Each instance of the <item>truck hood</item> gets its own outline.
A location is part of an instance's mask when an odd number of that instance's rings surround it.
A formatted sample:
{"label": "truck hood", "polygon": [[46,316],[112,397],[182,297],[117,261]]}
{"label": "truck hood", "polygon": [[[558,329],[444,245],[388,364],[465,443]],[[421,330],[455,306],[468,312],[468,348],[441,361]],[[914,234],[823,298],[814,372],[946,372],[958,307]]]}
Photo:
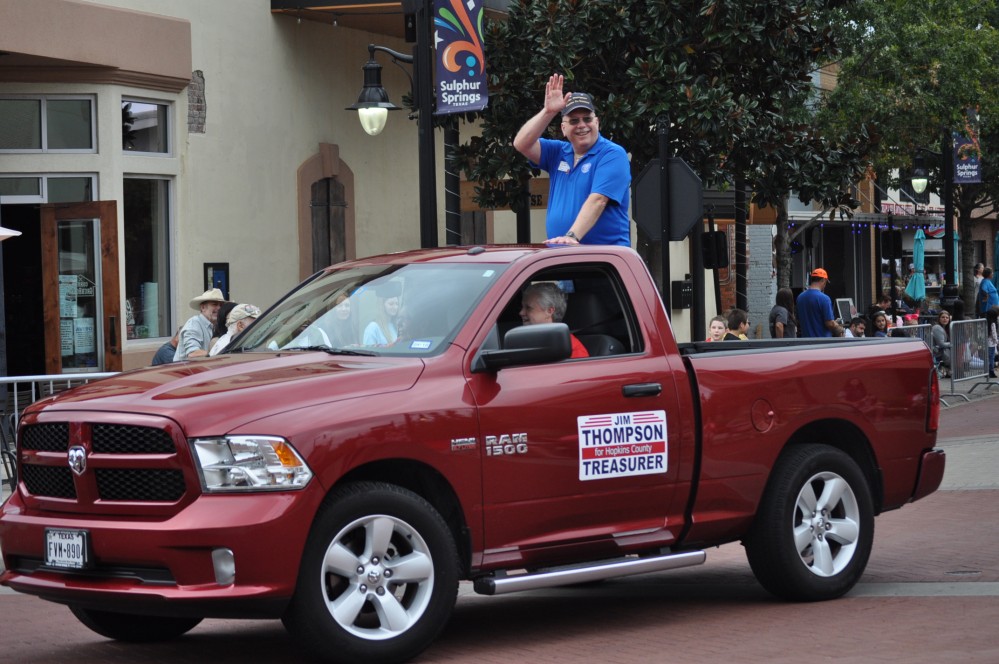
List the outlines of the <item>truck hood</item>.
{"label": "truck hood", "polygon": [[191,434],[194,427],[201,432],[222,433],[247,422],[286,411],[341,400],[407,390],[413,386],[424,368],[423,360],[415,358],[333,356],[320,352],[275,353],[236,354],[136,370],[84,385],[34,403],[25,412],[99,411],[160,415],[177,421]]}

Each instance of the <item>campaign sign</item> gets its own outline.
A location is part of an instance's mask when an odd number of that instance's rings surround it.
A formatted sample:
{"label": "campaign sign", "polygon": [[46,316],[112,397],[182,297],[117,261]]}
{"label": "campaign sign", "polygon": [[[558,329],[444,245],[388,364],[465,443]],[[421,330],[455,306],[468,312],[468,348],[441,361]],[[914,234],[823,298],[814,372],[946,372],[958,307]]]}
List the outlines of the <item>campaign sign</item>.
{"label": "campaign sign", "polygon": [[434,0],[434,39],[436,50],[436,86],[437,98],[436,113],[441,115],[483,110],[488,104],[488,95],[482,38],[484,11],[484,0]]}
{"label": "campaign sign", "polygon": [[665,411],[651,411],[579,416],[577,420],[579,443],[579,479],[583,481],[653,474],[664,474],[667,470],[667,440]]}

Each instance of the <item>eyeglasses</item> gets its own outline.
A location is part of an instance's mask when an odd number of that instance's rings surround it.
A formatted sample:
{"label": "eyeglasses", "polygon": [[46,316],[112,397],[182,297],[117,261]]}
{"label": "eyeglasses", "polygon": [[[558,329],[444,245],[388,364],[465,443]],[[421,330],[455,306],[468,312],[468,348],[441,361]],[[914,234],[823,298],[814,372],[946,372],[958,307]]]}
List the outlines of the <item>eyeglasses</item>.
{"label": "eyeglasses", "polygon": [[584,117],[568,118],[563,121],[573,126],[575,126],[582,122],[585,124],[590,124],[594,120],[594,116],[582,116]]}

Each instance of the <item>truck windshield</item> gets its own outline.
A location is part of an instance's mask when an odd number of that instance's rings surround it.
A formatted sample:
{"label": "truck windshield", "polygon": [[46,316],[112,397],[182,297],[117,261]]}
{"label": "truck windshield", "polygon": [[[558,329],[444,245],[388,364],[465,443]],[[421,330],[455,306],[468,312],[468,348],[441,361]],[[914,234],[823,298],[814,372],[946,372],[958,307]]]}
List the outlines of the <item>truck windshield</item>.
{"label": "truck windshield", "polygon": [[361,266],[321,273],[294,290],[269,310],[227,348],[227,352],[273,351],[323,351],[335,354],[388,355],[432,355],[443,351],[453,338],[483,293],[503,271],[503,265],[434,264]]}

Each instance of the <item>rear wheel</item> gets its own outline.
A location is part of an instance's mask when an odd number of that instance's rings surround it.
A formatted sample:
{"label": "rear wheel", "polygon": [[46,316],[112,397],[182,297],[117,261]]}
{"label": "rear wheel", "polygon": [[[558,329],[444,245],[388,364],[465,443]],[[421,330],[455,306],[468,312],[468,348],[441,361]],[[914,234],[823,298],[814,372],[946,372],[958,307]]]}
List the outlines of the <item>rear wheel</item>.
{"label": "rear wheel", "polygon": [[306,545],[295,595],[283,619],[288,630],[325,661],[360,662],[395,662],[411,658],[426,648],[445,626],[456,601],[459,563],[454,540],[442,516],[426,501],[414,493],[393,485],[367,482],[350,485],[330,496],[316,519]]}
{"label": "rear wheel", "polygon": [[769,592],[786,599],[809,601],[832,599],[843,595],[855,585],[865,569],[872,547],[874,524],[873,508],[869,487],[862,472],[854,460],[842,451],[826,445],[808,445],[789,449],[778,460],[762,500],[753,526],[745,541],[748,560],[756,578]]}
{"label": "rear wheel", "polygon": [[203,618],[192,618],[149,616],[90,609],[70,605],[70,610],[78,620],[91,630],[105,637],[121,641],[140,643],[172,640],[188,632],[201,622]]}

